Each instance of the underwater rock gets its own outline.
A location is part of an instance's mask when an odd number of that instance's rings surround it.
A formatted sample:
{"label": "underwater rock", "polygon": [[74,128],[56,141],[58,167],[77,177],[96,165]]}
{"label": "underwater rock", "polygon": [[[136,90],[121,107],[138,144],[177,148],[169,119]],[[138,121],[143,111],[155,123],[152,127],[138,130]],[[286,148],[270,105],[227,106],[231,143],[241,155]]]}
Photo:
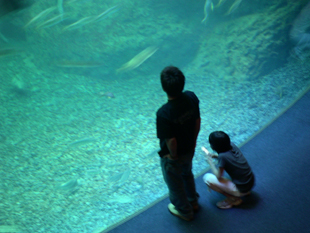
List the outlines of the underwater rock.
{"label": "underwater rock", "polygon": [[302,10],[300,14],[298,16],[294,21],[290,34],[291,39],[296,45],[294,49],[294,51],[299,58],[304,59],[303,54],[302,54],[305,49],[310,48],[310,31],[309,33],[310,25],[310,1]]}
{"label": "underwater rock", "polygon": [[202,73],[214,78],[223,78],[224,80],[241,81],[252,79],[268,74],[273,70],[282,66],[285,64],[290,53],[290,41],[288,35],[292,23],[300,6],[294,2],[289,2],[285,4],[270,7],[263,12],[244,16],[223,22],[217,24],[211,32],[207,36],[203,37],[196,57],[189,66]]}

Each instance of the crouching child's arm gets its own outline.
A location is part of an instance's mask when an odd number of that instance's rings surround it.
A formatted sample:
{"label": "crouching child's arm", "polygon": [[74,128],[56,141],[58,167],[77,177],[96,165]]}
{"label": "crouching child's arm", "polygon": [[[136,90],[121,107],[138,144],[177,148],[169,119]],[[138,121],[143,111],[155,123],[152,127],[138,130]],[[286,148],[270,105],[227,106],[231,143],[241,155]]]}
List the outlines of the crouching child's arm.
{"label": "crouching child's arm", "polygon": [[213,162],[212,157],[218,157],[213,155],[204,147],[200,148],[205,152],[205,156],[206,160],[210,166],[210,168],[213,174],[219,179],[223,176],[224,170],[224,169],[220,167],[219,169],[217,168]]}

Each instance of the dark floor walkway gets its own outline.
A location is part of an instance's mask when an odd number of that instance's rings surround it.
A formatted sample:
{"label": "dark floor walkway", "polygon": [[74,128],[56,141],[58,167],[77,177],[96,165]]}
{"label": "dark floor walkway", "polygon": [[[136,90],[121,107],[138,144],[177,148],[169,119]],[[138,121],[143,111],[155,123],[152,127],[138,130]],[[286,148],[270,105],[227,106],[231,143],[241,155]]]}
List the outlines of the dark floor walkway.
{"label": "dark floor walkway", "polygon": [[310,92],[308,92],[287,111],[260,133],[244,145],[241,149],[255,172],[257,182],[252,194],[246,198],[240,207],[227,210],[221,210],[215,207],[215,203],[223,198],[214,192],[209,193],[200,176],[196,179],[197,189],[201,196],[200,201],[201,211],[195,215],[195,220],[191,222],[186,222],[170,214],[166,208],[169,202],[167,198],[126,222],[108,232],[111,233],[137,233],[142,232],[155,233],[180,233],[225,232],[230,233],[247,232],[251,233],[280,232],[296,232],[301,233],[310,231],[310,107]]}

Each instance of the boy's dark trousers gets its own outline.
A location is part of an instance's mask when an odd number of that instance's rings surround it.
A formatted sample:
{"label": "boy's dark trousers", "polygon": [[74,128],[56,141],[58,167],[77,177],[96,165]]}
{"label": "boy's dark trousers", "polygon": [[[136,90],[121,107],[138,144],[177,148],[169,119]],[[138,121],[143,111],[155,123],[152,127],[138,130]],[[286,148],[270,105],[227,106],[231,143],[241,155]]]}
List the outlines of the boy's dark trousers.
{"label": "boy's dark trousers", "polygon": [[181,214],[186,217],[193,217],[193,209],[190,203],[191,202],[197,201],[197,197],[194,178],[192,171],[192,161],[194,154],[194,150],[192,152],[182,155],[176,160],[169,160],[166,155],[161,158],[161,166],[164,179],[168,187],[169,191],[169,197],[171,202],[179,212]]}

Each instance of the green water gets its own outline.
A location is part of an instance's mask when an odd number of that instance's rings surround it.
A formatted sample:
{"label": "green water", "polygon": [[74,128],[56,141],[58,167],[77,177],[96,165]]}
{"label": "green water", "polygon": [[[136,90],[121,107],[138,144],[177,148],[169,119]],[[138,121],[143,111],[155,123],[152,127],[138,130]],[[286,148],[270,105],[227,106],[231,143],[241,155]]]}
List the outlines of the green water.
{"label": "green water", "polygon": [[[200,99],[202,126],[196,147],[208,146],[206,138],[211,131],[222,130],[228,132],[235,144],[241,144],[265,126],[303,93],[310,85],[310,73],[309,56],[302,60],[290,56],[289,25],[307,1],[302,1],[290,15],[277,32],[277,38],[287,38],[283,55],[275,46],[277,55],[265,63],[253,63],[260,52],[271,47],[261,49],[265,39],[268,45],[269,35],[254,37],[255,31],[266,32],[265,25],[256,25],[255,20],[268,12],[280,15],[291,7],[276,1],[253,1],[252,5],[243,0],[233,13],[226,15],[235,1],[229,1],[209,12],[207,20],[202,25],[204,1],[151,1],[114,1],[104,2],[97,0],[63,1],[62,8],[51,2],[37,3],[17,14],[2,19],[2,33],[8,39],[0,42],[1,49],[14,48],[9,56],[0,56],[0,154],[0,232],[102,232],[146,208],[167,194],[167,189],[162,178],[157,151],[159,147],[156,136],[155,117],[156,110],[168,100],[159,83],[159,72],[167,65],[179,65],[186,77],[186,89],[194,91]],[[208,169],[202,153],[197,148],[193,170],[196,176]],[[237,25],[251,18],[256,26],[247,35],[244,31],[238,36],[244,25]],[[145,49],[150,55],[134,65],[129,62]],[[35,20],[36,15],[52,6],[50,13]],[[256,46],[254,51],[248,51],[251,46]],[[239,46],[227,47],[233,42]]]}

